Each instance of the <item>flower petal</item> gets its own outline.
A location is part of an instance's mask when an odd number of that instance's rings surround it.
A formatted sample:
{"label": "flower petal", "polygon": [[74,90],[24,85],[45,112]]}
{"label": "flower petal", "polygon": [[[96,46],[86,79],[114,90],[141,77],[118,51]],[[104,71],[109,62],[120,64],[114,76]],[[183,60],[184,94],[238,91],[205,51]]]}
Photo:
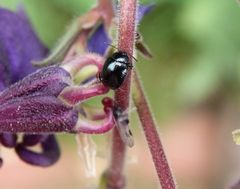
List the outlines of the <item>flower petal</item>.
{"label": "flower petal", "polygon": [[[33,59],[40,59],[46,54],[47,50],[41,43],[30,26],[28,21],[21,16],[15,13],[5,9],[0,8],[0,51],[1,56],[6,58],[0,58],[0,63],[1,67],[4,67],[7,72],[8,76],[7,81],[5,81],[6,78],[0,78],[0,79],[4,79],[4,83],[10,81],[12,84],[35,70],[35,68],[29,63]],[[2,75],[3,74],[2,69],[0,69]]]}
{"label": "flower petal", "polygon": [[[0,81],[0,90],[1,92],[4,88],[5,90],[5,84],[4,83]],[[1,77],[0,79],[1,81]],[[1,66],[0,65],[0,67],[1,67]],[[0,70],[0,72],[1,72],[1,71]]]}
{"label": "flower petal", "polygon": [[153,3],[152,5],[140,5],[138,8],[137,17],[136,21],[137,19],[137,23],[138,23],[142,20],[144,16],[150,12],[151,12],[154,7]]}
{"label": "flower petal", "polygon": [[8,133],[0,133],[0,143],[4,146],[10,148],[12,148],[16,146],[17,144],[17,136],[16,134]]}
{"label": "flower petal", "polygon": [[0,104],[2,104],[9,100],[13,98],[35,94],[53,96],[57,96],[65,87],[69,85],[71,77],[69,73],[62,68],[57,66],[50,66],[52,67],[47,67],[39,70],[29,75],[23,79],[9,87],[1,93],[0,94]]}
{"label": "flower petal", "polygon": [[[91,36],[90,36],[88,41],[87,46],[88,51],[100,54],[100,55],[104,55],[106,51],[109,44],[111,44],[111,40],[107,32],[106,31],[103,23],[101,23],[96,29]],[[143,16],[150,12],[154,7],[154,5],[140,5],[138,9],[137,18],[137,23],[138,23],[142,20]]]}
{"label": "flower petal", "polygon": [[5,103],[0,106],[0,132],[11,132],[15,133],[19,132],[23,132],[31,134],[32,133],[42,133],[63,132],[67,132],[73,128],[76,124],[78,117],[78,112],[71,107],[64,105],[58,98],[51,96],[31,95],[33,96],[25,96],[16,98],[9,100]]}
{"label": "flower petal", "polygon": [[[0,69],[0,91],[4,90],[8,86],[13,83],[21,79],[30,73],[36,70],[31,64],[31,60],[40,59],[45,56],[48,50],[43,45],[39,40],[35,34],[32,28],[29,20],[25,12],[23,7],[19,7],[18,13],[14,13],[8,10],[0,8]],[[0,136],[0,142],[6,147],[15,147],[17,142],[17,135],[9,133],[2,133]],[[41,142],[44,139],[46,139],[47,135],[33,135],[35,136],[23,135],[23,145],[27,146],[31,146]],[[6,98],[7,97],[14,96],[14,92],[10,90],[6,90],[4,94]],[[26,85],[25,87],[15,84],[16,90],[22,89],[26,89]],[[52,89],[56,91],[56,87],[52,87]],[[15,95],[19,92],[21,93],[21,90],[16,92]],[[57,85],[58,87],[61,85]],[[2,158],[1,163],[2,165]]]}
{"label": "flower petal", "polygon": [[108,44],[111,44],[111,40],[106,31],[102,22],[96,29],[90,37],[88,41],[87,46],[88,51],[100,54],[100,55],[104,55],[108,47]]}
{"label": "flower petal", "polygon": [[60,156],[60,150],[57,142],[54,136],[55,135],[50,135],[42,142],[41,143],[42,153],[35,152],[28,149],[22,144],[20,144],[15,148],[16,152],[22,160],[30,164],[43,167],[51,166],[52,164],[56,163]]}
{"label": "flower petal", "polygon": [[48,135],[32,134],[24,134],[22,141],[22,144],[25,146],[33,146],[39,143],[45,141],[48,136]]}

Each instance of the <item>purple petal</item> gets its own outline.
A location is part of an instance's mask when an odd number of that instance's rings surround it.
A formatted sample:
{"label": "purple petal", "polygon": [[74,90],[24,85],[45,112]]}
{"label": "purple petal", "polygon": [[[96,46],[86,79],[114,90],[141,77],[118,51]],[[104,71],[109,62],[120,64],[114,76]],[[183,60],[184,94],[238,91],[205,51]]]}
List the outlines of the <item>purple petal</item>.
{"label": "purple petal", "polygon": [[28,24],[32,29],[31,23],[26,12],[24,7],[23,4],[21,4],[17,5],[16,15],[17,14],[21,19],[25,20],[26,24],[27,22]]}
{"label": "purple petal", "polygon": [[43,68],[25,77],[25,78],[14,84],[9,87],[1,93],[0,94],[0,104],[2,104],[9,100],[13,98],[35,94],[53,96],[58,96],[59,93],[67,86],[68,86],[71,78],[70,74],[67,71],[60,67],[56,66],[53,66],[49,67]]}
{"label": "purple petal", "polygon": [[[0,90],[1,92],[4,88],[5,90],[5,85],[2,81],[1,83],[1,77],[0,80]],[[1,66],[0,65],[0,67],[1,67]],[[1,72],[1,71],[0,70],[0,72]]]}
{"label": "purple petal", "polygon": [[[36,70],[31,63],[32,60],[42,59],[46,55],[48,51],[39,40],[35,34],[32,28],[29,20],[23,8],[24,7],[20,7],[17,14],[7,10],[0,8],[0,72],[0,91],[4,90],[4,88],[17,81],[21,79],[30,73]],[[12,147],[16,146],[17,135],[15,134],[5,133],[0,135],[0,139],[2,144],[7,147]],[[46,136],[37,135],[33,136],[28,136],[24,135],[23,140],[23,145],[30,146],[38,143],[42,141]],[[20,85],[15,85],[15,90],[23,89],[17,92],[9,90],[4,91],[5,97],[9,98],[13,97],[18,94],[23,93],[24,90],[29,92],[29,87],[23,87]],[[64,86],[60,84],[56,86],[52,84],[54,86],[49,85],[50,89],[49,89],[44,92],[56,93],[62,89],[58,89]],[[0,159],[1,165],[2,163],[2,159]],[[59,151],[58,146],[57,147],[57,151]],[[37,85],[35,82],[35,88]],[[57,144],[55,140],[56,146]]]}
{"label": "purple petal", "polygon": [[0,136],[0,143],[4,146],[10,148],[12,148],[16,146],[17,142],[17,136],[16,134],[8,133],[1,133]]}
{"label": "purple petal", "polygon": [[32,134],[24,134],[22,144],[25,146],[33,146],[44,141],[48,136],[48,135]]}
{"label": "purple petal", "polygon": [[35,133],[42,133],[63,132],[67,132],[71,130],[76,124],[78,117],[78,112],[71,107],[65,105],[60,100],[55,97],[51,96],[31,95],[30,96],[26,96],[15,98],[9,100],[5,103],[0,105],[0,132],[15,132],[13,133],[21,132],[30,133],[28,134]]}
{"label": "purple petal", "polygon": [[111,39],[109,38],[108,34],[105,29],[103,24],[100,24],[98,27],[90,37],[88,41],[87,46],[88,51],[100,54],[100,55],[104,55],[108,47],[108,43],[109,44],[111,43]]}
{"label": "purple petal", "polygon": [[49,135],[46,139],[46,140],[41,143],[42,151],[42,153],[35,152],[28,149],[22,144],[20,144],[15,148],[16,152],[22,160],[30,164],[38,166],[45,167],[53,165],[55,163],[56,163],[60,156],[60,150],[57,142],[54,136],[53,135]]}
{"label": "purple petal", "polygon": [[[88,41],[87,46],[88,51],[100,54],[100,55],[104,55],[107,49],[109,44],[111,44],[111,40],[106,31],[103,24],[100,24],[90,37]],[[143,16],[150,12],[154,7],[154,5],[140,5],[138,9],[137,18],[137,23],[138,23],[142,20]]]}
{"label": "purple petal", "polygon": [[[0,76],[0,80],[1,84],[0,90],[3,90],[6,86],[10,85],[12,81],[11,79],[10,66],[9,61],[9,57],[8,57],[6,48],[4,46],[1,41],[1,35],[0,37],[0,74],[1,72]],[[1,19],[0,22],[1,24]],[[0,32],[1,34],[1,29]]]}
{"label": "purple petal", "polygon": [[151,12],[154,7],[154,5],[141,5],[138,7],[137,18],[137,23],[141,23],[140,22],[144,16],[150,12]]}
{"label": "purple petal", "polygon": [[[3,74],[7,75],[7,80],[1,76],[0,79],[7,85],[10,83],[13,83],[17,81],[35,70],[35,69],[30,63],[31,60],[35,59],[40,59],[46,54],[47,50],[41,43],[35,34],[26,18],[23,18],[23,16],[2,8],[0,8],[0,56],[0,67],[1,75]],[[5,70],[5,72],[2,71]]]}

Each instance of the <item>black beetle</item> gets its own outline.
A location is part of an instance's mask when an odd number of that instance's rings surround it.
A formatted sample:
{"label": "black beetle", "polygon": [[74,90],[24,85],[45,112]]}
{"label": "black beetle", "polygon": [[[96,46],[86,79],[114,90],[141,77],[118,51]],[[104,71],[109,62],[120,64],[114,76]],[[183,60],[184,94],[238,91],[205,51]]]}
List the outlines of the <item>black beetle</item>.
{"label": "black beetle", "polygon": [[108,57],[104,64],[104,65],[101,72],[100,71],[99,78],[100,80],[103,84],[104,85],[114,90],[119,88],[122,84],[124,82],[126,75],[127,77],[128,70],[132,68],[132,64],[129,62],[129,58],[127,54],[127,53],[120,51],[113,53],[112,56]]}

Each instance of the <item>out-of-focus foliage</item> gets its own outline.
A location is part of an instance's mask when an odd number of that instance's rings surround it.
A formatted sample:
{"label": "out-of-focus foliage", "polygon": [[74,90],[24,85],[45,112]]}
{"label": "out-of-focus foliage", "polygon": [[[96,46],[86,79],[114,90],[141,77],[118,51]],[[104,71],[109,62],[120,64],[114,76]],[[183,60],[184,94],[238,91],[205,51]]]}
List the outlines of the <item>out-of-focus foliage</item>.
{"label": "out-of-focus foliage", "polygon": [[203,102],[211,96],[216,94],[220,95],[223,94],[231,99],[238,95],[239,75],[239,64],[240,40],[239,36],[240,26],[237,22],[240,17],[240,6],[234,1],[215,0],[211,1],[207,0],[200,1],[192,0],[185,1],[172,1],[159,3],[155,11],[147,17],[140,28],[143,32],[146,40],[153,51],[154,57],[153,62],[151,61],[139,65],[144,72],[143,76],[150,98],[154,105],[154,110],[160,110],[159,116],[168,115],[180,105],[190,105]]}
{"label": "out-of-focus foliage", "polygon": [[[240,39],[239,37],[240,25],[235,22],[240,18],[240,8],[235,1],[226,1],[222,0],[218,1],[210,1],[204,0],[200,3],[194,0],[189,2],[187,6],[185,6],[179,17],[179,27],[186,38],[191,39],[198,47],[196,52],[190,62],[192,65],[185,71],[182,84],[180,86],[186,99],[195,97],[198,98],[203,98],[215,90],[219,89],[219,87],[226,92],[237,89],[240,81],[238,76],[239,70],[238,66],[239,62]],[[187,91],[194,91],[196,92],[190,95]]]}

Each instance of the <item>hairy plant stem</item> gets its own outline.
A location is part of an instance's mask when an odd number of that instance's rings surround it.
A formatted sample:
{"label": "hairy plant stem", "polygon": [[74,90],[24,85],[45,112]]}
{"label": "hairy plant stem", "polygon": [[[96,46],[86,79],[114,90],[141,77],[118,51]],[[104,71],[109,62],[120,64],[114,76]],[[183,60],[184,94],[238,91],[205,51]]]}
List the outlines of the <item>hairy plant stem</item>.
{"label": "hairy plant stem", "polygon": [[[127,53],[130,59],[130,62],[132,62],[133,50],[134,45],[136,24],[135,21],[136,20],[137,0],[120,0],[120,9],[119,16],[120,14],[118,37],[118,47],[119,51],[122,51]],[[125,184],[125,179],[122,172],[123,172],[125,159],[126,147],[122,141],[120,137],[117,129],[115,128],[113,132],[112,145],[111,159],[111,163],[109,168],[106,173],[106,180],[108,189],[120,189],[124,188]],[[131,70],[129,70],[127,77],[124,83],[119,89],[115,91],[115,101],[116,105],[120,107],[123,111],[129,108],[129,102],[131,79]]]}
{"label": "hairy plant stem", "polygon": [[158,133],[157,130],[157,126],[152,115],[151,111],[144,93],[144,91],[141,83],[136,72],[137,71],[134,71],[133,76],[133,100],[137,110],[144,132],[152,157],[153,161],[162,189],[175,189],[176,187],[172,173],[167,161],[165,153]]}

